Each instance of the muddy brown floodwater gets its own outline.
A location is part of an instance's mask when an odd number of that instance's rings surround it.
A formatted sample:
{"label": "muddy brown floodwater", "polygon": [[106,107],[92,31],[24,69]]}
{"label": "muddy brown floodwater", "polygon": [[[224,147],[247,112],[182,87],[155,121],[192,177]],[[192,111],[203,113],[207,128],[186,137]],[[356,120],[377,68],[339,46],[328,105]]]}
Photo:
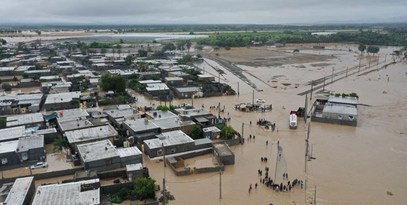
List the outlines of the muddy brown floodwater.
{"label": "muddy brown floodwater", "polygon": [[[247,141],[244,145],[232,146],[236,159],[235,165],[226,166],[222,179],[222,199],[219,199],[219,173],[214,173],[176,177],[169,168],[164,169],[162,162],[145,160],[151,175],[161,186],[165,171],[168,190],[177,198],[169,204],[268,204],[309,204],[313,201],[316,189],[316,204],[340,205],[345,204],[405,204],[407,200],[406,192],[407,188],[407,137],[407,62],[398,63],[365,75],[353,75],[329,85],[324,89],[342,93],[356,92],[360,98],[359,103],[371,106],[359,106],[358,127],[352,127],[311,122],[310,143],[313,149],[312,155],[317,159],[307,162],[307,173],[305,173],[305,138],[307,130],[303,120],[299,120],[298,129],[290,130],[288,126],[289,111],[304,105],[305,97],[297,94],[310,88],[307,82],[331,73],[332,69],[339,70],[359,64],[357,53],[345,51],[350,47],[357,49],[354,45],[333,45],[343,50],[332,50],[318,51],[326,55],[332,55],[336,57],[324,62],[330,65],[320,67],[310,65],[323,62],[314,62],[271,67],[242,67],[255,76],[247,75],[264,92],[255,92],[255,98],[261,98],[274,105],[272,111],[263,113],[234,111],[234,105],[240,102],[252,102],[252,88],[224,69],[228,84],[237,89],[238,81],[240,85],[240,95],[208,98],[194,100],[194,105],[198,107],[203,105],[207,108],[219,103],[227,109],[220,116],[231,116],[231,125],[240,133],[244,122],[244,136],[251,134],[256,136],[255,140]],[[284,151],[283,158],[278,164],[277,179],[282,180],[279,173],[286,171],[291,179],[297,178],[307,181],[307,190],[296,188],[290,192],[275,192],[262,185],[248,194],[249,185],[261,182],[256,170],[269,166],[273,179],[277,154],[277,140]],[[278,131],[273,132],[264,130],[257,126],[255,122],[261,117],[276,123]],[[384,60],[386,54],[391,53],[394,48],[381,48],[379,59]],[[147,98],[140,97],[138,105],[160,104],[156,101],[150,102]],[[209,66],[203,64],[199,66],[211,73],[217,73]],[[191,99],[174,101],[173,103],[191,103]],[[269,157],[268,162],[263,164],[260,160],[261,157]],[[208,62],[221,68],[215,61],[207,60]],[[302,52],[316,52],[311,50]],[[387,62],[391,57],[387,56]],[[253,125],[248,124],[251,120]],[[268,141],[269,145],[264,144]]]}

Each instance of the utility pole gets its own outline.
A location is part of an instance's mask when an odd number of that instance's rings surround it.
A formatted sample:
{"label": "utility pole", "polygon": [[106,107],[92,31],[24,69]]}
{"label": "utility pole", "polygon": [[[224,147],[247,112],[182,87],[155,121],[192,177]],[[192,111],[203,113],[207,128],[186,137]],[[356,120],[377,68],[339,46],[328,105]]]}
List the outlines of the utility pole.
{"label": "utility pole", "polygon": [[277,175],[277,163],[279,159],[279,152],[280,148],[279,147],[279,143],[277,143],[277,150],[276,161],[275,168],[274,177],[274,181],[277,181],[277,177],[276,179]]}
{"label": "utility pole", "polygon": [[219,169],[219,199],[222,199],[222,192],[221,179],[222,171],[220,166]]}
{"label": "utility pole", "polygon": [[325,91],[325,84],[326,76],[324,76],[323,83],[323,91]]}
{"label": "utility pole", "polygon": [[346,78],[348,75],[348,65],[346,68]]}
{"label": "utility pole", "polygon": [[192,101],[192,108],[194,108],[194,95],[193,93],[191,97]]}
{"label": "utility pole", "polygon": [[167,204],[166,203],[166,188],[165,181],[166,175],[165,166],[166,168],[165,155],[164,145],[162,142],[162,150],[164,165],[164,170],[163,185],[163,205]]}
{"label": "utility pole", "polygon": [[313,88],[314,82],[312,79],[311,84],[310,97],[310,101],[312,98]]}
{"label": "utility pole", "polygon": [[254,106],[254,91],[253,89],[252,96],[252,103]]}
{"label": "utility pole", "polygon": [[237,89],[238,87],[237,91],[239,92],[237,92],[239,97],[240,93],[239,88],[239,82],[237,82]]}
{"label": "utility pole", "polygon": [[306,93],[305,99],[304,114],[304,119],[305,123],[307,123],[307,119],[308,111],[307,113],[308,107],[308,98]]}
{"label": "utility pole", "polygon": [[218,118],[220,118],[220,108],[221,110],[220,105],[220,101],[218,104]]}
{"label": "utility pole", "polygon": [[244,138],[244,123],[242,123],[242,126],[241,137]]}
{"label": "utility pole", "polygon": [[308,156],[309,142],[310,127],[310,123],[308,123],[307,135],[305,140],[306,144],[305,157],[305,166],[304,170],[306,174],[307,172],[307,164],[308,158],[307,160]]}
{"label": "utility pole", "polygon": [[358,72],[360,72],[361,64],[361,58],[359,58],[359,63]]}
{"label": "utility pole", "polygon": [[316,185],[315,185],[314,198],[314,205],[316,205]]}

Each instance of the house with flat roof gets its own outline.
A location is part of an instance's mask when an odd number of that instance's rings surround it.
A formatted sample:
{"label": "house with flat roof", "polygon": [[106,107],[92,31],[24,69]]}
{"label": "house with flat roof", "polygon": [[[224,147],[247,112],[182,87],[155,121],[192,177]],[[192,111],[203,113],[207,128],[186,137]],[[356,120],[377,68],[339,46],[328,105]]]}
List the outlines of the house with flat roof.
{"label": "house with flat roof", "polygon": [[74,182],[60,184],[56,184],[44,185],[38,187],[33,200],[32,205],[40,205],[49,204],[52,200],[52,204],[65,205],[81,204],[92,205],[101,205],[100,194],[100,183],[98,178],[89,180]]}
{"label": "house with flat roof", "polygon": [[75,108],[79,106],[79,102],[81,94],[81,92],[77,91],[79,92],[68,92],[64,93],[48,94],[47,98],[43,106],[45,110],[53,110],[66,109]]}
{"label": "house with flat roof", "polygon": [[83,165],[86,170],[93,170],[102,171],[111,170],[123,167],[126,167],[127,164],[138,163],[143,163],[142,154],[140,150],[136,147],[121,148],[117,148],[108,140],[98,141],[89,143],[81,144],[77,146],[79,155]]}
{"label": "house with flat roof", "polygon": [[168,86],[164,83],[156,83],[152,84],[147,84],[146,88],[145,88],[148,94],[154,97],[158,97],[169,96],[170,94],[170,90]]}
{"label": "house with flat roof", "polygon": [[55,81],[51,82],[45,82],[41,83],[42,91],[42,92],[46,94],[51,93],[51,94],[60,93],[64,93],[69,92],[72,86],[72,82],[58,81]]}
{"label": "house with flat roof", "polygon": [[16,140],[21,137],[26,135],[26,131],[25,126],[16,126],[18,127],[14,127],[8,128],[0,129],[0,142],[2,142]]}
{"label": "house with flat roof", "polygon": [[35,190],[35,184],[34,177],[32,176],[30,177],[17,178],[14,182],[4,202],[0,202],[0,205],[29,205],[34,194]]}
{"label": "house with flat roof", "polygon": [[321,96],[316,99],[314,105],[314,109],[311,118],[312,121],[328,123],[346,125],[353,126],[357,126],[358,112],[357,103],[358,105],[358,98],[352,97],[339,97],[331,96],[327,97]]}
{"label": "house with flat roof", "polygon": [[165,132],[157,135],[155,139],[146,140],[143,142],[144,148],[144,152],[151,158],[163,155],[163,147],[166,154],[172,154],[189,151],[194,150],[195,146],[194,140],[186,134],[180,130],[175,130],[177,131]]}
{"label": "house with flat roof", "polygon": [[20,164],[24,162],[31,161],[45,161],[44,140],[44,136],[40,135],[30,135],[32,136],[23,137],[13,141],[0,142],[0,157],[2,165],[3,166]]}
{"label": "house with flat roof", "polygon": [[32,112],[36,112],[40,110],[40,105],[43,99],[43,94],[41,93],[9,93],[11,94],[6,94],[0,95],[0,114],[16,114],[23,113],[21,114]]}
{"label": "house with flat roof", "polygon": [[92,122],[86,119],[72,119],[74,120],[58,121],[57,120],[59,131],[60,129],[61,133],[64,133],[68,131],[81,129],[91,127],[95,126],[94,125]]}
{"label": "house with flat roof", "polygon": [[192,96],[197,97],[202,97],[203,95],[201,88],[197,86],[190,86],[188,87],[175,87],[171,90],[173,90],[176,97],[181,98],[192,98]]}
{"label": "house with flat roof", "polygon": [[224,121],[218,118],[211,113],[203,109],[199,108],[193,108],[189,109],[185,108],[177,108],[179,109],[175,109],[175,111],[179,116],[181,119],[186,120],[191,120],[197,124],[198,124],[203,127],[208,127],[221,124],[224,124]]}
{"label": "house with flat roof", "polygon": [[120,126],[124,121],[128,120],[132,120],[140,118],[140,116],[137,110],[133,109],[130,105],[118,105],[113,109],[104,110],[104,113],[107,115],[109,120],[112,124],[116,126]]}
{"label": "house with flat roof", "polygon": [[55,111],[57,114],[57,119],[59,122],[66,121],[70,121],[80,119],[78,120],[83,120],[89,117],[89,113],[84,109],[78,108],[74,109],[68,109]]}
{"label": "house with flat roof", "polygon": [[9,127],[24,126],[28,128],[29,127],[37,127],[45,125],[44,119],[42,113],[31,113],[29,114],[16,115],[12,116],[6,118],[6,126]]}
{"label": "house with flat roof", "polygon": [[68,142],[72,148],[76,150],[76,146],[80,144],[108,139],[111,141],[117,136],[118,136],[118,132],[110,125],[104,125],[102,126],[85,128],[83,129],[68,131],[64,134],[67,138]]}
{"label": "house with flat roof", "polygon": [[151,120],[158,119],[164,119],[173,118],[177,117],[177,115],[170,111],[154,110],[150,110],[152,111],[147,111],[145,112],[146,118]]}
{"label": "house with flat roof", "polygon": [[156,135],[160,133],[160,128],[149,120],[145,118],[140,118],[142,119],[130,120],[124,121],[122,125],[126,130],[127,135],[130,136],[134,137],[134,143],[136,144],[140,144],[145,140],[151,139],[155,138]]}
{"label": "house with flat roof", "polygon": [[162,119],[156,119],[152,121],[153,123],[159,127],[160,127],[162,133],[163,132],[167,132],[171,131],[180,130],[188,134],[190,134],[195,124],[192,120],[181,120],[181,118],[177,116],[178,117]]}

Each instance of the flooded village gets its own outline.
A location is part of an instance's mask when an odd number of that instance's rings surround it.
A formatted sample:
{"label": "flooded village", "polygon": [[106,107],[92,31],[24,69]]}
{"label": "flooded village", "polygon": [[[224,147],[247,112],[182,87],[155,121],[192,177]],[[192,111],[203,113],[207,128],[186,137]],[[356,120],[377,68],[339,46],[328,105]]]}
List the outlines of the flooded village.
{"label": "flooded village", "polygon": [[[379,52],[360,52],[360,45],[349,43],[261,43],[254,41],[248,47],[223,47],[201,44],[194,40],[208,36],[188,34],[146,34],[147,40],[128,40],[123,34],[77,31],[72,33],[51,32],[40,35],[30,33],[16,37],[1,36],[8,42],[1,46],[0,77],[2,85],[0,95],[0,152],[1,162],[0,204],[153,204],[274,204],[403,204],[407,199],[404,193],[407,188],[407,157],[405,116],[407,112],[407,66],[404,47],[398,46],[379,46]],[[117,42],[97,41],[103,34],[105,38],[120,38]]]}

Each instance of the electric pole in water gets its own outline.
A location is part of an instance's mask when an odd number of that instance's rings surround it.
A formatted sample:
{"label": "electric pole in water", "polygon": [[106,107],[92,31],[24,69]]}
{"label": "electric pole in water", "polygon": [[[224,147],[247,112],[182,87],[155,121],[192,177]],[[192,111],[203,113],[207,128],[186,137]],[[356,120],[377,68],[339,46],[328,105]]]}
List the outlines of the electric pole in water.
{"label": "electric pole in water", "polygon": [[253,89],[252,96],[252,104],[254,104],[254,91]]}
{"label": "electric pole in water", "polygon": [[221,179],[222,171],[220,166],[219,169],[219,199],[222,199],[222,192]]}
{"label": "electric pole in water", "polygon": [[241,136],[244,140],[244,123],[242,123],[242,131]]}

